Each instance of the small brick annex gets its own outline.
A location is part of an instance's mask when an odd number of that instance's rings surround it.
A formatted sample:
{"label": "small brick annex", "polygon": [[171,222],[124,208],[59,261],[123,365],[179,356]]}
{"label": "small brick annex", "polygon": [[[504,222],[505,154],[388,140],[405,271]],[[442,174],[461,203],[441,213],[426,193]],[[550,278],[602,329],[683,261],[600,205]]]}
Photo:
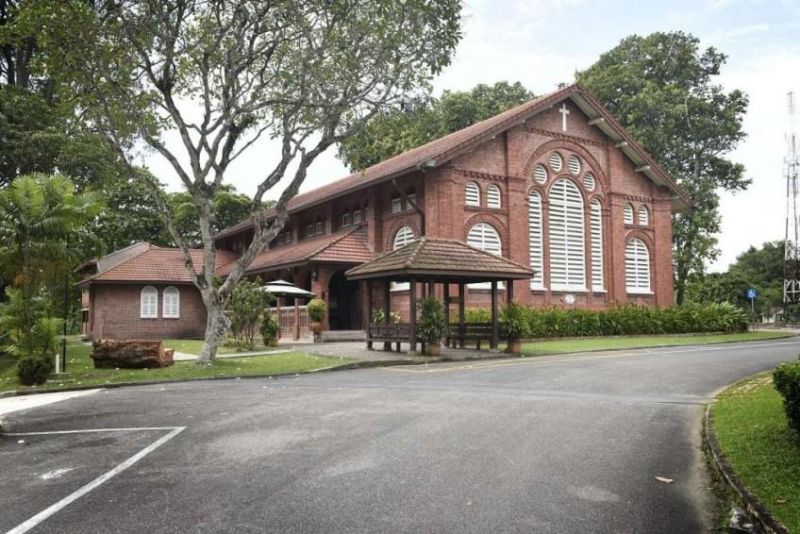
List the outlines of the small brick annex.
{"label": "small brick annex", "polygon": [[[533,306],[571,306],[595,309],[626,303],[667,306],[673,303],[671,212],[688,208],[690,198],[581,86],[572,85],[346,177],[295,197],[289,204],[290,218],[285,230],[252,264],[246,274],[266,281],[283,278],[315,293],[330,306],[325,329],[362,329],[367,320],[366,281],[352,282],[343,277],[345,271],[421,235],[452,239],[495,250],[510,260],[538,270],[538,283],[520,279],[514,282],[514,299]],[[120,337],[172,337],[202,330],[206,315],[193,305],[200,300],[182,296],[180,318],[164,326],[153,320],[137,322],[142,284],[171,280],[113,280],[130,288],[106,288],[97,270],[86,272],[87,306],[96,326],[88,328],[90,336],[98,336],[97,317],[117,313],[117,318],[107,323],[101,335]],[[254,232],[248,220],[221,232],[215,240],[224,260],[233,260],[249,243]],[[399,283],[391,291],[391,307],[407,319],[408,289]],[[467,307],[488,307],[490,295],[486,288],[472,286],[467,290]],[[471,230],[483,232],[484,244],[471,241]],[[225,276],[233,264],[219,266],[218,275]],[[180,294],[197,291],[189,284]],[[185,269],[178,256],[174,267]],[[645,276],[633,285],[629,278]],[[564,276],[570,283],[557,283]]]}

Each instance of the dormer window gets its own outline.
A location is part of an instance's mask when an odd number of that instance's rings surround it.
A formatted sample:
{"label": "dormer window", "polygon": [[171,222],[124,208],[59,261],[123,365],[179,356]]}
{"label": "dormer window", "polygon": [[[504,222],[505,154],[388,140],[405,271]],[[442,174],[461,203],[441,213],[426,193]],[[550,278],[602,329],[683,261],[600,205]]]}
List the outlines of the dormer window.
{"label": "dormer window", "polygon": [[341,226],[344,227],[350,226],[351,222],[351,213],[347,212],[342,214],[341,221]]}
{"label": "dormer window", "polygon": [[416,204],[416,196],[415,191],[412,189],[407,192],[406,199],[407,199],[406,204],[406,211],[414,211]]}
{"label": "dormer window", "polygon": [[306,235],[309,236],[309,237],[314,235],[315,231],[315,226],[312,222],[312,224],[308,224],[306,230]]}
{"label": "dormer window", "polygon": [[317,221],[316,224],[315,229],[315,233],[318,234],[323,234],[324,232],[324,225],[323,221]]}
{"label": "dormer window", "polygon": [[391,213],[394,214],[399,213],[403,211],[402,204],[402,199],[399,194],[392,197],[391,202]]}
{"label": "dormer window", "polygon": [[363,211],[359,209],[360,210],[355,210],[353,213],[353,224],[361,224],[361,223],[363,219]]}

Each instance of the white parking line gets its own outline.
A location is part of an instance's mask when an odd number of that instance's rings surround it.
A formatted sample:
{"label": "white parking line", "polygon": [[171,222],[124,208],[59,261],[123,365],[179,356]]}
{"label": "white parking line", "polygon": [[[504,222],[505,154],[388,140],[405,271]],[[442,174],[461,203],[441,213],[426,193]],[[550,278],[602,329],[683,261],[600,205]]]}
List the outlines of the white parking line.
{"label": "white parking line", "polygon": [[64,392],[42,393],[9,397],[0,399],[0,415],[11,413],[17,411],[38,407],[79,397],[90,395],[101,391],[101,389],[92,389],[88,390],[72,391]]}
{"label": "white parking line", "polygon": [[82,487],[66,497],[40,512],[21,524],[7,532],[7,534],[21,534],[29,531],[51,516],[131,466],[182,432],[187,427],[143,427],[141,428],[93,429],[84,430],[41,432],[6,434],[10,436],[33,435],[46,435],[71,434],[87,432],[110,432],[158,430],[170,430],[170,432],[107,472]]}

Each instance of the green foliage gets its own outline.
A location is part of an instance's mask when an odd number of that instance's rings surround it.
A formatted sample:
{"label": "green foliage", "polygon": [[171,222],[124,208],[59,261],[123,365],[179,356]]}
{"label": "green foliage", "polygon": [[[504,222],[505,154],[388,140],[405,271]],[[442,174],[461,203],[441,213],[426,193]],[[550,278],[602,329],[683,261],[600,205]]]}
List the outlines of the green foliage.
{"label": "green foliage", "polygon": [[465,322],[470,324],[481,323],[487,323],[491,322],[491,310],[484,308],[465,308]]}
{"label": "green foliage", "polygon": [[530,100],[536,96],[518,83],[499,82],[492,85],[479,84],[470,91],[444,91],[440,99],[425,99],[410,105],[405,103],[372,118],[362,130],[339,145],[339,157],[354,171],[366,168],[388,158],[496,115],[510,108]]}
{"label": "green foliage", "polygon": [[534,338],[578,337],[593,336],[668,334],[716,332],[740,332],[746,330],[748,325],[747,316],[742,310],[728,303],[703,305],[687,304],[683,306],[666,308],[623,306],[615,307],[602,311],[556,308],[520,308],[529,326],[529,335]]}
{"label": "green foliage", "polygon": [[387,323],[387,319],[385,311],[381,308],[376,308],[371,311],[370,318],[371,316],[371,323],[379,325]]}
{"label": "green foliage", "polygon": [[443,304],[433,297],[429,297],[421,300],[421,309],[420,316],[416,326],[418,338],[428,344],[437,345],[447,332],[449,327],[446,320]]}
{"label": "green foliage", "polygon": [[20,384],[28,386],[45,384],[49,375],[52,371],[52,367],[48,360],[41,357],[28,356],[19,360],[17,364],[17,376]]}
{"label": "green foliage", "polygon": [[236,347],[252,349],[255,345],[255,340],[259,327],[262,315],[269,304],[270,295],[262,290],[260,279],[255,281],[241,280],[234,290],[226,311],[230,320],[230,330],[233,337],[233,342]]}
{"label": "green foliage", "polygon": [[727,57],[712,47],[701,50],[698,38],[681,32],[655,33],[644,37],[633,35],[622,40],[618,46],[603,54],[597,62],[585,71],[578,73],[577,78],[599,100],[681,185],[693,199],[691,210],[673,215],[673,233],[676,297],[678,304],[683,304],[687,282],[691,276],[704,271],[705,263],[718,255],[716,236],[720,227],[718,190],[737,191],[745,189],[751,181],[744,176],[744,167],[725,158],[745,136],[742,125],[748,102],[747,96],[739,90],[725,92],[722,86],[714,83]]}
{"label": "green foliage", "polygon": [[323,321],[327,313],[327,306],[324,300],[317,298],[310,300],[307,306],[307,310],[310,320],[313,322],[319,323]]}
{"label": "green foliage", "polygon": [[773,373],[774,386],[783,398],[784,409],[790,425],[796,432],[800,433],[800,361],[781,364]]}
{"label": "green foliage", "polygon": [[32,293],[30,287],[17,288],[7,287],[5,291],[6,297],[6,302],[0,305],[0,331],[6,334],[4,350],[9,353],[25,357],[30,356],[34,357],[47,358],[54,356],[59,346],[59,335],[64,320],[48,316],[48,299],[41,294]]}
{"label": "green foliage", "polygon": [[269,346],[273,344],[277,341],[280,328],[277,316],[268,311],[267,311],[262,314],[261,321],[261,333],[264,345]]}
{"label": "green foliage", "polygon": [[517,341],[530,336],[531,329],[525,313],[525,308],[513,301],[507,306],[503,307],[500,313],[499,322],[502,337],[510,341]]}

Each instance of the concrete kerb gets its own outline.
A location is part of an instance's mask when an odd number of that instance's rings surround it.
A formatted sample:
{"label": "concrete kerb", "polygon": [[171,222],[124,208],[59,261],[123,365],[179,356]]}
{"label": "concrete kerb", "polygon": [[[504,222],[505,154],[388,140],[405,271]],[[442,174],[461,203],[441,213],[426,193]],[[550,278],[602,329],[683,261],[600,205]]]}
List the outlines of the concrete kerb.
{"label": "concrete kerb", "polygon": [[736,475],[720,448],[713,425],[713,414],[712,409],[713,401],[706,406],[703,428],[703,438],[705,447],[713,467],[733,493],[737,496],[749,514],[762,528],[766,533],[783,534],[789,534],[788,529],[773,516],[766,506],[753,494],[747,488]]}

